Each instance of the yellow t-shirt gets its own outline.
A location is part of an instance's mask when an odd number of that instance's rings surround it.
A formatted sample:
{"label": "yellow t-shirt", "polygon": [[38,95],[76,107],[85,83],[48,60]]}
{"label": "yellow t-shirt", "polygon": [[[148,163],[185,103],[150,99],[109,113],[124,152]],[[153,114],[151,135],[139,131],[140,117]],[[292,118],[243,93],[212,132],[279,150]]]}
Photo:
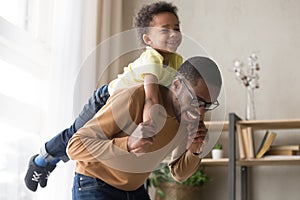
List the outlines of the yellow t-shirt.
{"label": "yellow t-shirt", "polygon": [[156,76],[158,80],[158,84],[168,87],[170,85],[179,68],[183,61],[183,58],[179,55],[175,53],[171,55],[168,66],[163,66],[163,56],[158,52],[154,49],[148,46],[147,46],[145,51],[141,55],[140,57],[126,67],[124,67],[124,72],[118,75],[117,78],[110,82],[108,86],[108,91],[111,96],[115,91],[123,88],[127,88],[135,85],[144,83],[144,74],[152,74]]}

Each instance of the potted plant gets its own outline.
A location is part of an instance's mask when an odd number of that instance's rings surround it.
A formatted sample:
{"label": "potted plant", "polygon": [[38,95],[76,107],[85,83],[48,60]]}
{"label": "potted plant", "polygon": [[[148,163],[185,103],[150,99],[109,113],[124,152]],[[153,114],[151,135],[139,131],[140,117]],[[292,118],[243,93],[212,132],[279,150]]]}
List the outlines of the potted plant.
{"label": "potted plant", "polygon": [[219,159],[223,158],[223,152],[222,145],[218,143],[214,146],[214,147],[212,151],[212,158],[215,159]]}
{"label": "potted plant", "polygon": [[197,171],[190,177],[182,183],[180,183],[174,180],[170,172],[169,168],[167,164],[162,164],[158,169],[152,172],[149,178],[149,185],[155,188],[156,190],[155,200],[184,200],[188,199],[191,200],[195,199],[199,199],[199,194],[201,191],[201,186],[212,179],[204,173],[203,168]]}

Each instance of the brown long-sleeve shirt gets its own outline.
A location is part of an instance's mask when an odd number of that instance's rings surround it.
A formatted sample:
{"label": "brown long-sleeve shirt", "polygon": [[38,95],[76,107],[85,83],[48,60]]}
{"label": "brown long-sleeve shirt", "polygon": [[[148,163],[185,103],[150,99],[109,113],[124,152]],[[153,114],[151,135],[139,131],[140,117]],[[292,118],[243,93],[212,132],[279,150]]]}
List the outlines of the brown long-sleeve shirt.
{"label": "brown long-sleeve shirt", "polygon": [[136,155],[128,151],[127,146],[128,138],[142,121],[144,100],[145,95],[143,86],[138,86],[125,90],[119,91],[109,98],[106,104],[86,125],[77,131],[70,140],[67,147],[67,152],[71,160],[76,160],[76,172],[92,177],[98,178],[113,186],[122,190],[131,191],[136,189],[143,184],[153,169],[168,155],[172,153],[172,161],[170,165],[172,169],[173,176],[179,181],[183,181],[196,171],[200,164],[201,159],[187,151],[187,135],[186,126],[180,124],[174,114],[173,108],[167,94],[169,89],[160,86],[159,104],[166,109],[167,117],[160,121],[165,120],[162,127],[155,136],[154,142],[150,147],[148,152],[144,154]]}

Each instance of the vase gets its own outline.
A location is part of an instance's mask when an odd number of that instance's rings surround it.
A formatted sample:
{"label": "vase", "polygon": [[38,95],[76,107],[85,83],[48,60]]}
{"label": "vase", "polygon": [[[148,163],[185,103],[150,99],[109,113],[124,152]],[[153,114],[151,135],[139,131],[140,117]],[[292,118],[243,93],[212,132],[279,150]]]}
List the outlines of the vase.
{"label": "vase", "polygon": [[248,120],[252,120],[256,119],[255,107],[254,100],[254,88],[253,88],[249,86],[248,85],[246,92],[247,92],[246,97],[246,115],[245,119]]}

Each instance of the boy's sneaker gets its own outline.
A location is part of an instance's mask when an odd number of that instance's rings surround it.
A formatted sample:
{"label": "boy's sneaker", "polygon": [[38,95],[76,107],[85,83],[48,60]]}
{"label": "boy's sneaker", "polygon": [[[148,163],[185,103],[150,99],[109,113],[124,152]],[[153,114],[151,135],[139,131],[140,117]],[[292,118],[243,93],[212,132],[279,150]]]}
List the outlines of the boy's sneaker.
{"label": "boy's sneaker", "polygon": [[46,187],[48,179],[51,173],[56,167],[56,165],[47,164],[47,166],[43,169],[45,170],[42,175],[40,181],[40,183],[39,181],[41,187]]}
{"label": "boy's sneaker", "polygon": [[24,181],[25,179],[25,183],[27,187],[27,188],[33,191],[36,191],[37,189],[38,184],[43,175],[46,171],[46,167],[42,167],[35,164],[34,161],[35,157],[39,156],[37,155],[35,155],[30,158],[28,169]]}

